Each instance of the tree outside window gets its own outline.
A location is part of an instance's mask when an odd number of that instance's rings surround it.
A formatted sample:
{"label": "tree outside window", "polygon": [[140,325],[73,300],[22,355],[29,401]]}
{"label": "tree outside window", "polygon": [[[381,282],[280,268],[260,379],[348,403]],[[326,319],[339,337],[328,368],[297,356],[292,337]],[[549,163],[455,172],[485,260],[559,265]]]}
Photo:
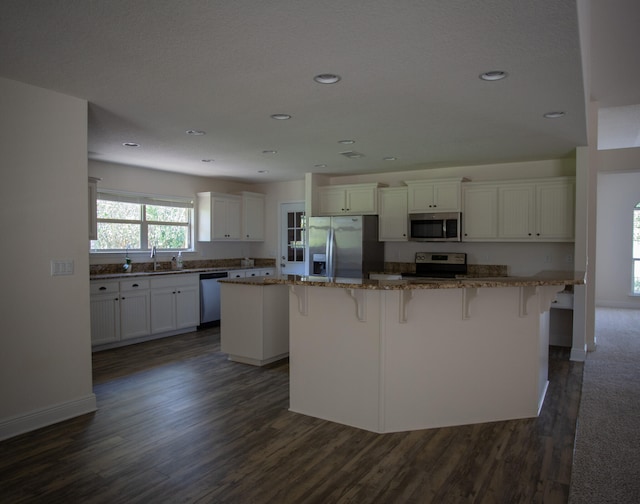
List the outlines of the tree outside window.
{"label": "tree outside window", "polygon": [[106,252],[148,250],[154,246],[159,250],[191,250],[193,202],[174,198],[164,200],[160,198],[112,193],[99,193],[97,200],[97,224],[98,230],[97,239],[91,242],[91,252]]}

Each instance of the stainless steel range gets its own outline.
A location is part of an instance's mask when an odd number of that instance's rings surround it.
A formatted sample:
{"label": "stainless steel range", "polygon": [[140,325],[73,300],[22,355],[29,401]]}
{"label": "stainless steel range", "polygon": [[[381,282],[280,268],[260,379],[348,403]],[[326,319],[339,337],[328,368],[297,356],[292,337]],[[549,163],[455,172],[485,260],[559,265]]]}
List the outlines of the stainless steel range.
{"label": "stainless steel range", "polygon": [[454,278],[459,275],[467,275],[467,257],[465,253],[450,253],[436,252],[432,253],[426,252],[417,252],[415,258],[416,270],[415,274],[403,274],[403,277]]}

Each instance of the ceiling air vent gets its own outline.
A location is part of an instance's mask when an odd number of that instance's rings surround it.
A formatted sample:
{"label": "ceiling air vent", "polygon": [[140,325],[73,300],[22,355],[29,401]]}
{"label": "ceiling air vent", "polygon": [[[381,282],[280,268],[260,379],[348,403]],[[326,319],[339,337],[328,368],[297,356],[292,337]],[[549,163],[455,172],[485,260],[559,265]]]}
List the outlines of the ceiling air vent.
{"label": "ceiling air vent", "polygon": [[340,152],[340,154],[348,158],[353,159],[363,158],[364,154],[354,151],[347,151],[343,152]]}

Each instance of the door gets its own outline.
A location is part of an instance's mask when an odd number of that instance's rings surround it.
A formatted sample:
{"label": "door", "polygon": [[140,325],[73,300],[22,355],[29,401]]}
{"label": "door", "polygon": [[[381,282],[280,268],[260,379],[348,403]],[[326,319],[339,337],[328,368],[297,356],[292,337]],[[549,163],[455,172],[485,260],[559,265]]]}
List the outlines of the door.
{"label": "door", "polygon": [[307,275],[306,262],[304,227],[305,207],[304,202],[295,202],[291,203],[281,203],[280,208],[280,274]]}

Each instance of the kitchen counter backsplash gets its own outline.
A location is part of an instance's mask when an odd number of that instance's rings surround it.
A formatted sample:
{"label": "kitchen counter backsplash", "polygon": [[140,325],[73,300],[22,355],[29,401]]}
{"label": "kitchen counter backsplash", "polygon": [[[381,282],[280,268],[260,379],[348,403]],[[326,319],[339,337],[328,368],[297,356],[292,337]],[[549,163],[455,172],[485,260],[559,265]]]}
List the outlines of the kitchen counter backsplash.
{"label": "kitchen counter backsplash", "polygon": [[[185,260],[183,263],[183,269],[227,268],[232,269],[238,269],[243,268],[242,263],[242,257],[235,259],[194,260]],[[95,275],[116,274],[123,273],[123,263],[118,263],[114,264],[96,264],[90,265],[90,275]],[[154,272],[153,262],[132,263],[132,273]],[[275,267],[275,259],[255,258],[253,268],[266,268]],[[171,265],[171,261],[157,261],[157,272],[166,271],[172,271]]]}
{"label": "kitchen counter backsplash", "polygon": [[[467,277],[474,277],[485,278],[490,277],[504,277],[508,276],[508,266],[503,265],[467,264]],[[415,273],[415,263],[399,262],[384,262],[384,273],[398,273],[400,274]]]}

